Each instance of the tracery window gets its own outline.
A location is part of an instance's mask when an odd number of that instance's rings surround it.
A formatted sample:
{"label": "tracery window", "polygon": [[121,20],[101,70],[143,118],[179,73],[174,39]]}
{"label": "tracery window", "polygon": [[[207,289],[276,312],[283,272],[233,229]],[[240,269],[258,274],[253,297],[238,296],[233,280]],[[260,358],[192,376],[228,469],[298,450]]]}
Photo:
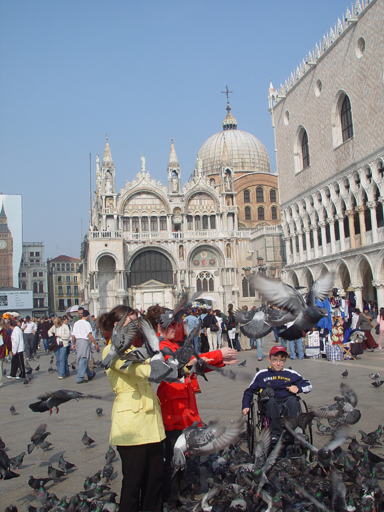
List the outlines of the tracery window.
{"label": "tracery window", "polygon": [[353,126],[351,108],[349,97],[345,95],[342,105],[341,110],[341,118],[342,138],[343,142],[353,137]]}
{"label": "tracery window", "polygon": [[39,293],[44,293],[44,286],[42,282],[39,282]]}
{"label": "tracery window", "polygon": [[303,166],[303,169],[309,167],[310,163],[309,147],[308,140],[308,136],[306,130],[303,130],[303,132],[301,142]]}
{"label": "tracery window", "polygon": [[260,203],[264,202],[264,193],[263,188],[259,187],[256,190],[256,200],[259,204]]}
{"label": "tracery window", "polygon": [[39,283],[35,282],[33,284],[33,292],[36,293],[38,292],[38,284]]}
{"label": "tracery window", "polygon": [[255,289],[250,286],[249,283],[248,279],[244,276],[242,280],[242,291],[243,297],[255,297]]}
{"label": "tracery window", "polygon": [[130,218],[128,217],[123,217],[123,231],[125,231],[125,232],[130,230]]}
{"label": "tracery window", "polygon": [[214,282],[213,275],[209,272],[202,272],[198,274],[196,281],[196,290],[199,291],[214,291]]}

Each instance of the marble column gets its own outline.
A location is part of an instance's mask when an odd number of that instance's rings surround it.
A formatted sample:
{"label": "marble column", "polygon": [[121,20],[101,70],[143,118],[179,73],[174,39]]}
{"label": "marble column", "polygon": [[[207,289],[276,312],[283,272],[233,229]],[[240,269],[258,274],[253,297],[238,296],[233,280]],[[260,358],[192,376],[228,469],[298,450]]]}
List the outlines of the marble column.
{"label": "marble column", "polygon": [[298,231],[297,233],[299,241],[299,260],[300,262],[304,261],[305,258],[304,257],[303,239],[303,231]]}
{"label": "marble column", "polygon": [[319,257],[319,253],[318,236],[318,226],[316,225],[312,227],[313,234],[314,248],[314,257],[317,258]]}
{"label": "marble column", "polygon": [[344,223],[344,216],[341,214],[337,215],[335,217],[339,223],[340,244],[340,251],[344,251],[345,249],[345,242]]}
{"label": "marble column", "polygon": [[354,210],[348,210],[344,213],[348,216],[349,223],[350,241],[350,247],[351,249],[355,248],[355,239],[354,220]]}
{"label": "marble column", "polygon": [[371,221],[372,237],[372,243],[376,243],[378,240],[377,228],[377,224],[376,209],[378,205],[376,201],[371,201],[367,203],[367,206],[370,210]]}
{"label": "marble column", "polygon": [[330,227],[331,245],[331,254],[335,254],[336,253],[335,236],[334,226],[335,222],[335,218],[330,218],[332,219],[328,219],[328,223]]}
{"label": "marble column", "polygon": [[366,232],[365,225],[365,211],[366,207],[363,205],[356,207],[356,211],[357,211],[359,215],[360,235],[360,244],[361,246],[365,246],[365,230]]}
{"label": "marble column", "polygon": [[326,221],[320,221],[319,224],[321,228],[322,246],[322,255],[325,256],[328,254],[327,246],[326,231]]}
{"label": "marble column", "polygon": [[289,264],[293,263],[292,258],[290,242],[290,238],[288,235],[287,237],[283,237],[283,239],[285,243],[286,249],[286,253],[287,263]]}
{"label": "marble column", "polygon": [[372,281],[372,285],[376,288],[377,293],[377,297],[378,309],[380,309],[382,307],[384,307],[384,281]]}
{"label": "marble column", "polygon": [[311,228],[307,227],[304,229],[306,241],[306,251],[307,255],[306,259],[309,260],[311,259],[311,253],[310,234],[310,229]]}
{"label": "marble column", "polygon": [[363,296],[362,294],[363,286],[358,284],[352,284],[353,287],[355,291],[356,301],[356,307],[358,307],[362,312],[363,310]]}

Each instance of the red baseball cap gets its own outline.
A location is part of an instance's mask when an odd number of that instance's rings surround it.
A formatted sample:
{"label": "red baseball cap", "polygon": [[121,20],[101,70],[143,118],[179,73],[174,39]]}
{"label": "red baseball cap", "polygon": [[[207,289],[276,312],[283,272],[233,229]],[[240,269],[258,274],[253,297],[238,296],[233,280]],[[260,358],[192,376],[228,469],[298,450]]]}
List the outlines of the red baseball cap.
{"label": "red baseball cap", "polygon": [[273,346],[271,350],[270,349],[269,358],[272,355],[276,355],[278,353],[283,353],[288,356],[288,353],[286,349],[282,346]]}

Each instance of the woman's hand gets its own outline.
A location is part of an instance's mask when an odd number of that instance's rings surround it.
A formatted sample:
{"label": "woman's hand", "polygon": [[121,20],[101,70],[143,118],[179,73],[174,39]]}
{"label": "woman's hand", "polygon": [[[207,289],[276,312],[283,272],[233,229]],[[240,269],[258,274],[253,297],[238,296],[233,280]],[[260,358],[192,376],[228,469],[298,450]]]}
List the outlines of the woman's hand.
{"label": "woman's hand", "polygon": [[248,408],[244,408],[242,411],[243,416],[244,415],[247,415],[250,409]]}
{"label": "woman's hand", "polygon": [[[193,366],[197,361],[196,357],[194,357],[189,361],[188,366]],[[200,357],[200,360],[202,360],[208,363],[212,361],[214,361],[214,359],[211,359],[207,357]]]}
{"label": "woman's hand", "polygon": [[232,364],[237,362],[237,356],[238,354],[236,350],[228,347],[224,347],[220,349],[222,353],[223,357],[223,362],[226,364]]}

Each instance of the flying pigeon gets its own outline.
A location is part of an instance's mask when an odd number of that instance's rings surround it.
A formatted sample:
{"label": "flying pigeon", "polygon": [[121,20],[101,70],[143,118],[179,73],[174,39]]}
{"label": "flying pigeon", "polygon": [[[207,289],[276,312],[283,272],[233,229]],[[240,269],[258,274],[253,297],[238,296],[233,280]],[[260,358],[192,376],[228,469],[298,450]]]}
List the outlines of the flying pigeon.
{"label": "flying pigeon", "polygon": [[112,361],[115,357],[122,356],[128,349],[136,339],[140,333],[138,323],[139,323],[139,319],[131,320],[128,324],[124,325],[128,315],[126,312],[115,328],[112,335],[109,352],[102,362],[101,365],[102,368],[108,369]]}
{"label": "flying pigeon", "polygon": [[41,424],[36,430],[34,434],[32,435],[31,440],[31,444],[28,445],[28,454],[30,454],[33,450],[35,446],[38,448],[40,444],[41,445],[48,435],[52,434],[51,433],[46,431],[47,425],[45,424]]}
{"label": "flying pigeon", "polygon": [[20,475],[11,471],[10,466],[11,465],[10,460],[5,451],[1,450],[0,451],[0,472],[1,480],[6,480],[11,479],[17,477],[21,476]]}
{"label": "flying pigeon", "polygon": [[28,485],[35,491],[36,491],[40,488],[45,486],[47,483],[51,481],[51,478],[35,478],[32,476],[30,476],[28,480]]}
{"label": "flying pigeon", "polygon": [[236,313],[236,322],[242,324],[240,331],[246,336],[250,338],[261,338],[269,334],[275,326],[280,326],[295,320],[295,316],[288,312],[275,308],[263,306],[256,309],[245,311],[242,310]]}
{"label": "flying pigeon", "polygon": [[[268,278],[259,274],[252,277],[250,283],[263,297],[267,301],[278,308],[282,308],[292,314],[295,319],[291,328],[293,332],[294,337],[290,337],[286,330],[279,333],[284,339],[291,340],[296,339],[298,333],[306,332],[317,325],[320,319],[328,316],[328,311],[324,308],[319,308],[316,304],[315,299],[323,300],[329,296],[333,287],[334,273],[330,272],[314,282],[305,302],[301,292],[279,280]],[[299,337],[303,336],[300,333]]]}
{"label": "flying pigeon", "polygon": [[168,365],[165,361],[164,354],[160,351],[159,342],[159,338],[149,322],[145,320],[141,320],[141,329],[146,345],[149,349],[149,352],[153,354],[150,361],[151,370],[149,380],[151,382],[160,382],[168,375],[172,373],[175,381],[177,378],[177,361],[172,365]]}
{"label": "flying pigeon", "polygon": [[242,418],[229,426],[221,426],[214,422],[210,422],[207,426],[199,427],[197,420],[189,427],[184,430],[175,443],[172,464],[175,470],[184,469],[186,466],[185,452],[192,456],[208,455],[225,448],[236,441],[239,437],[243,430],[244,424],[244,419]]}
{"label": "flying pigeon", "polygon": [[180,301],[175,307],[173,311],[171,310],[166,310],[164,314],[159,314],[159,322],[164,330],[167,329],[172,322],[180,323],[183,316],[189,308],[193,302],[193,301],[197,299],[202,292],[196,292],[190,299],[188,295],[189,294],[185,294]]}
{"label": "flying pigeon", "polygon": [[52,410],[55,406],[57,414],[59,411],[59,405],[60,405],[73,399],[77,401],[80,399],[92,398],[95,399],[101,399],[101,397],[90,395],[84,394],[79,392],[67,390],[59,390],[51,393],[47,392],[37,397],[40,401],[29,405],[29,408],[34,412],[38,412],[42,413],[50,410],[50,415],[52,414]]}

